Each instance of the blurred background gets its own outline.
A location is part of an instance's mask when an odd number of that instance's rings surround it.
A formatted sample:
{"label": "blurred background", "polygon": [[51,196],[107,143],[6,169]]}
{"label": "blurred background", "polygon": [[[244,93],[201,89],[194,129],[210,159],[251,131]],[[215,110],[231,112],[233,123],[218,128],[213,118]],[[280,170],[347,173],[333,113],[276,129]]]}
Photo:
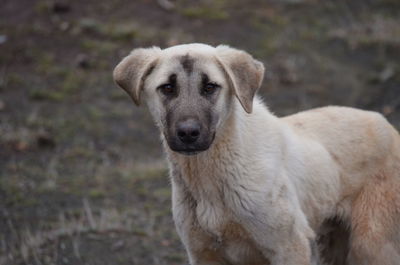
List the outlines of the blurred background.
{"label": "blurred background", "polygon": [[343,105],[378,111],[384,114],[396,127],[400,127],[400,1],[396,0],[188,0],[69,0],[2,0],[0,6],[0,265],[71,264],[75,265],[132,264],[186,264],[185,253],[175,232],[170,211],[170,188],[158,134],[146,109],[135,107],[127,94],[113,84],[112,72],[115,65],[134,48],[154,45],[164,47],[182,43],[202,42],[214,45],[224,43],[247,51],[266,64],[266,76],[260,93],[272,111],[280,116],[323,105]]}

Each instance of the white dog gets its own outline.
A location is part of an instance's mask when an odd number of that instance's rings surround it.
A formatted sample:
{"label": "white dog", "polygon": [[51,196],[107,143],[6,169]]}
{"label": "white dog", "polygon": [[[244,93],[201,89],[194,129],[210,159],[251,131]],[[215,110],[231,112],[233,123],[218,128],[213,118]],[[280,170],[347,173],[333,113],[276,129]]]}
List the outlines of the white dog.
{"label": "white dog", "polygon": [[342,107],[326,107],[303,112],[284,118],[274,117],[255,95],[262,82],[264,71],[263,65],[245,52],[225,46],[212,47],[204,44],[186,44],[162,50],[158,48],[136,49],[119,64],[114,71],[114,79],[138,104],[143,96],[160,130],[171,172],[173,215],[178,233],[187,251],[191,265],[231,264],[252,265],[258,264],[287,265],[309,265],[316,261],[313,248],[316,238],[320,234],[324,221],[335,217],[348,225],[351,235],[349,245],[348,263],[352,265],[400,265],[400,137],[397,131],[378,113]]}

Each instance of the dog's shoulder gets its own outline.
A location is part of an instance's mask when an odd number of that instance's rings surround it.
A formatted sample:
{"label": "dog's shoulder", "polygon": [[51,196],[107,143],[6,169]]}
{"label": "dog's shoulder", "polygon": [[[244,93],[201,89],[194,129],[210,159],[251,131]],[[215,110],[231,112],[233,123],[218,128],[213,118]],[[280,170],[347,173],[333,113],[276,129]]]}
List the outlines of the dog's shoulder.
{"label": "dog's shoulder", "polygon": [[379,117],[383,117],[381,114],[377,112],[364,110],[350,107],[340,106],[326,106],[324,107],[315,108],[308,110],[303,111],[281,118],[285,120],[289,121],[297,119],[319,119],[321,118],[333,120],[336,118],[341,120],[348,119],[361,119],[369,117],[373,117],[377,118]]}
{"label": "dog's shoulder", "polygon": [[358,109],[354,108],[338,106],[328,106],[326,107],[322,107],[300,112],[292,115],[281,118],[281,120],[297,130],[312,131],[316,131],[320,130],[341,133],[363,129],[373,130],[388,130],[391,126],[383,115],[377,112]]}

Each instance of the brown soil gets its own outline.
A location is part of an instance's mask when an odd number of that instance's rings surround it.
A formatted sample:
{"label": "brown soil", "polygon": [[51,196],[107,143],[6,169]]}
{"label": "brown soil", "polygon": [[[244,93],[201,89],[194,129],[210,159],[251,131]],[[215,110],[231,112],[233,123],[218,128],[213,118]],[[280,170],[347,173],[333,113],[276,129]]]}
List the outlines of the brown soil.
{"label": "brown soil", "polygon": [[135,108],[126,94],[112,83],[111,73],[116,63],[133,48],[154,45],[163,47],[186,42],[224,43],[247,50],[266,64],[267,74],[260,92],[273,112],[282,115],[322,105],[344,105],[380,111],[396,126],[400,126],[400,2],[396,0],[351,0],[329,1],[307,0],[214,0],[173,1],[173,9],[162,7],[157,0],[85,0],[3,0],[0,9],[0,265],[29,264],[89,264],[187,264],[185,253],[175,232],[170,211],[170,189],[158,133],[145,108]]}

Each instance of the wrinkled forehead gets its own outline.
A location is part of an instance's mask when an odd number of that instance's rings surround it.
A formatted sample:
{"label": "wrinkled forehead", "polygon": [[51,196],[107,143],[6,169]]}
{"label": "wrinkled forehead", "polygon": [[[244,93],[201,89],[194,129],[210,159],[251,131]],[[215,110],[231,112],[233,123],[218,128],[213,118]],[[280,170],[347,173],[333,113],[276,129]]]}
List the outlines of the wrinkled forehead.
{"label": "wrinkled forehead", "polygon": [[225,84],[225,77],[222,69],[214,53],[209,51],[200,51],[183,49],[182,51],[176,50],[171,51],[167,49],[163,51],[154,70],[154,76],[156,81],[161,82],[166,82],[171,75],[176,75],[179,77],[197,78],[195,77],[206,75],[210,81],[216,82],[222,85]]}

